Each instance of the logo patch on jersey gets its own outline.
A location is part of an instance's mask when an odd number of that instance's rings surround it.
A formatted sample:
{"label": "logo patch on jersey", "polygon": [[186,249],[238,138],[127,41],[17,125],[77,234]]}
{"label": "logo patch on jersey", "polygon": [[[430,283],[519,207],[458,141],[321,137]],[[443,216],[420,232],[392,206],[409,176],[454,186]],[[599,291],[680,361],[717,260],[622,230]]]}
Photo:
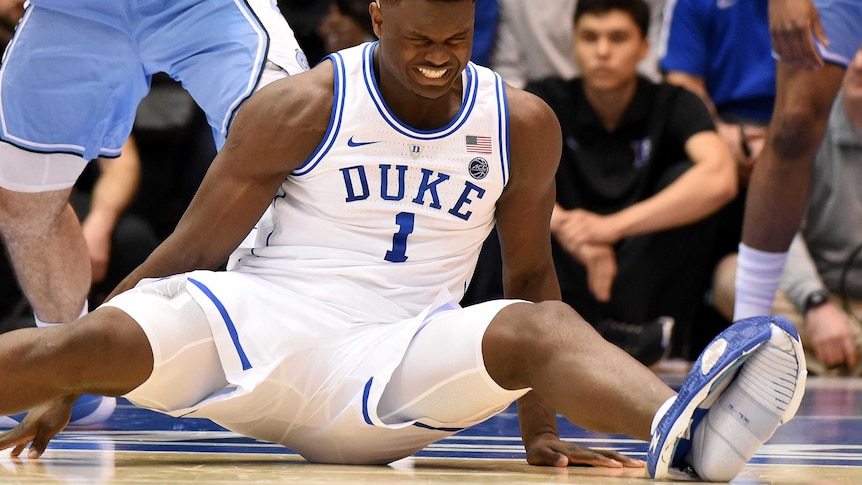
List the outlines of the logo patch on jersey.
{"label": "logo patch on jersey", "polygon": [[492,154],[492,138],[488,136],[472,136],[468,135],[466,138],[466,151],[469,153],[488,154]]}
{"label": "logo patch on jersey", "polygon": [[631,147],[634,153],[633,167],[638,168],[643,167],[649,159],[651,154],[651,141],[648,137],[643,139],[631,142]]}
{"label": "logo patch on jersey", "polygon": [[484,178],[488,175],[489,171],[489,166],[488,162],[484,158],[476,157],[470,161],[469,166],[469,172],[471,176],[475,179],[479,180]]}
{"label": "logo patch on jersey", "polygon": [[411,144],[409,148],[409,152],[412,158],[418,158],[420,155],[423,148],[421,145],[413,144]]}
{"label": "logo patch on jersey", "polygon": [[354,139],[352,135],[346,144],[350,147],[359,147],[372,144],[379,143],[379,141],[354,141]]}
{"label": "logo patch on jersey", "polygon": [[297,62],[302,68],[306,70],[310,69],[309,63],[305,54],[301,49],[295,49],[295,57]]}

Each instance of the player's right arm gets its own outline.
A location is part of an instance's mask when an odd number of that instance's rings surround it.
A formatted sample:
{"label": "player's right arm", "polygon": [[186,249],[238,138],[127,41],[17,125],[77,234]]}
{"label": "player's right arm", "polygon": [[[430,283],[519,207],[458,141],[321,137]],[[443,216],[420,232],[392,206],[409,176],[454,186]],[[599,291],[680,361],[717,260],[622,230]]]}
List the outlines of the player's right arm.
{"label": "player's right arm", "polygon": [[192,201],[173,233],[137,268],[115,289],[112,295],[130,288],[143,278],[168,276],[198,269],[214,269],[221,264],[246,236],[271,202],[280,184],[288,174],[307,160],[321,141],[327,129],[333,101],[333,70],[331,62],[325,62],[314,69],[273,83],[249,98],[239,111],[232,125],[225,145],[215,158]]}

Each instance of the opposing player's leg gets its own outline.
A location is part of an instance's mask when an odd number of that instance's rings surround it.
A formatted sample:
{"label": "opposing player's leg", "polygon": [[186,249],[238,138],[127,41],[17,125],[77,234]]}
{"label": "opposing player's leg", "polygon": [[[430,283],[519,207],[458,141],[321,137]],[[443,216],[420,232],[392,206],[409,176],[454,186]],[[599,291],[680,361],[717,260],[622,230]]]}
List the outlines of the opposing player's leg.
{"label": "opposing player's leg", "polygon": [[[37,319],[43,322],[69,322],[82,315],[91,279],[89,254],[77,216],[67,202],[71,188],[42,192],[19,192],[0,187],[0,230],[22,292],[30,301]],[[20,150],[0,142],[0,156],[9,153],[4,148]]]}
{"label": "opposing player's leg", "polygon": [[734,320],[760,315],[768,315],[790,243],[800,223],[808,196],[813,161],[823,136],[831,107],[844,73],[844,67],[828,63],[819,71],[809,71],[795,68],[783,62],[777,62],[777,93],[774,111],[762,155],[754,167],[748,190],[736,278],[736,292]]}
{"label": "opposing player's leg", "polygon": [[[88,251],[78,218],[67,201],[72,185],[86,163],[81,157],[67,154],[41,154],[24,150],[9,144],[0,142],[0,232],[21,289],[32,305],[37,325],[46,326],[72,321],[87,313],[87,300],[91,279],[91,269]],[[83,396],[76,405],[72,421],[76,425],[86,426],[102,421],[111,415],[116,404],[115,399],[101,396]],[[0,427],[14,427],[18,421],[2,416],[0,420]]]}

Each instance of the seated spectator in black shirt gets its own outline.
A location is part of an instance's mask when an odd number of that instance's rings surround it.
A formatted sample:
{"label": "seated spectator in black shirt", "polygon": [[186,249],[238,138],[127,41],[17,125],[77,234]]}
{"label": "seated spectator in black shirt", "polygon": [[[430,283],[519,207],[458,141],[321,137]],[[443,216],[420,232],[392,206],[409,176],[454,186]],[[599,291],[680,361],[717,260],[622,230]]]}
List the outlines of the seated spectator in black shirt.
{"label": "seated spectator in black shirt", "polygon": [[[575,37],[574,56],[582,76],[573,80],[553,78],[529,83],[525,88],[541,97],[553,108],[560,120],[565,145],[557,175],[557,203],[551,221],[554,255],[564,300],[576,308],[588,322],[596,322],[597,330],[646,364],[656,363],[668,349],[668,322],[676,321],[677,332],[685,330],[699,305],[712,273],[707,249],[713,236],[714,225],[709,217],[734,197],[737,189],[735,164],[725,143],[719,138],[708,110],[696,95],[670,84],[655,84],[637,74],[637,63],[648,54],[649,7],[641,0],[579,0],[574,16]],[[478,271],[476,284],[482,286],[489,256],[485,255]]]}

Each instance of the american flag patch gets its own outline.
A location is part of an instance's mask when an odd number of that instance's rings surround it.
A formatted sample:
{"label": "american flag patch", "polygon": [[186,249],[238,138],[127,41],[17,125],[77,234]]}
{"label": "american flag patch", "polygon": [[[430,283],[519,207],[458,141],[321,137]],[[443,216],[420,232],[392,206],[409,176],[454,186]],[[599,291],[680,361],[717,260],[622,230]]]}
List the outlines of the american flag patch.
{"label": "american flag patch", "polygon": [[492,152],[492,138],[487,136],[468,136],[466,138],[466,150],[468,153],[491,154]]}

